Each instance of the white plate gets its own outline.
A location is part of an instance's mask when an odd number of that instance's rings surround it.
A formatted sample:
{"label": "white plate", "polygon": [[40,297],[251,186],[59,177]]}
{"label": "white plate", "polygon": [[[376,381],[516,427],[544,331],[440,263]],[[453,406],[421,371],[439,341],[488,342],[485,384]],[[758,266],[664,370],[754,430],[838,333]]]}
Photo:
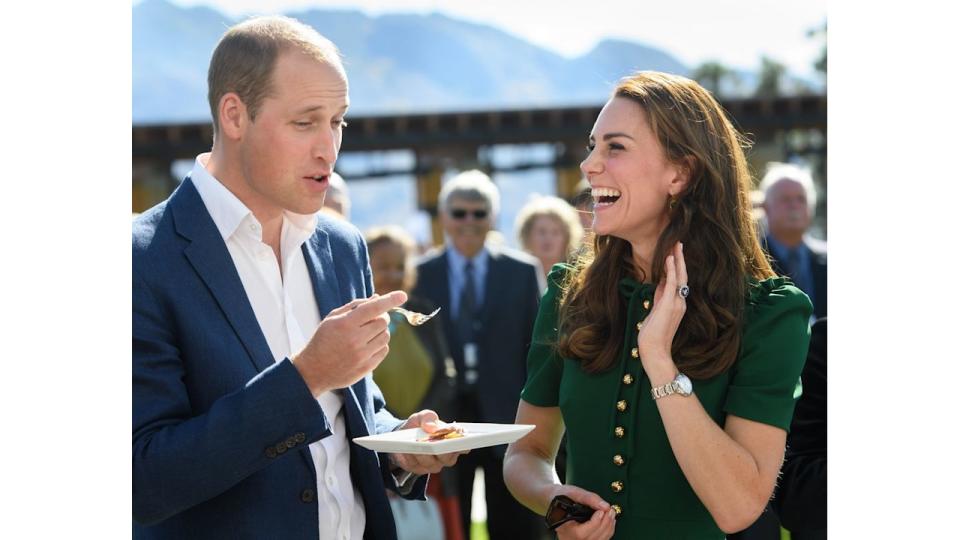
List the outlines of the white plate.
{"label": "white plate", "polygon": [[433,442],[416,440],[426,437],[426,433],[418,428],[407,429],[376,435],[354,438],[353,441],[363,447],[379,452],[418,454],[441,454],[511,443],[519,439],[531,431],[536,426],[524,424],[469,423],[456,422],[466,430],[463,438],[449,439]]}

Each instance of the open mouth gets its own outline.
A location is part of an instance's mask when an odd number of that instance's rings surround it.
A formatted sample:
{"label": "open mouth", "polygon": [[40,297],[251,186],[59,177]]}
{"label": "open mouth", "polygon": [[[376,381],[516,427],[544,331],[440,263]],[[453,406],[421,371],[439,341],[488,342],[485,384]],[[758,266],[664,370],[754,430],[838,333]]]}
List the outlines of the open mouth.
{"label": "open mouth", "polygon": [[620,191],[612,188],[599,188],[594,188],[590,191],[593,198],[595,208],[601,208],[613,205],[621,196]]}

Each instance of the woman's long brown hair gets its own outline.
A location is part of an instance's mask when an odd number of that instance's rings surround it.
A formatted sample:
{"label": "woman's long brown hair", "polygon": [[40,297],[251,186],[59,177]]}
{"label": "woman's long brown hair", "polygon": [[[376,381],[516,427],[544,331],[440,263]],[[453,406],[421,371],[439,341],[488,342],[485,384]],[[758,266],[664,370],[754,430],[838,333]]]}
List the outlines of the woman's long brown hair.
{"label": "woman's long brown hair", "polygon": [[706,379],[726,371],[737,359],[748,277],[763,279],[775,275],[760,246],[752,219],[749,194],[752,184],[743,149],[747,145],[713,97],[697,83],[684,77],[644,70],[621,80],[612,95],[634,101],[645,111],[652,131],[671,162],[689,167],[690,179],[671,210],[664,200],[669,222],[656,244],[650,277],[632,263],[632,247],[627,241],[611,236],[599,236],[566,279],[560,299],[558,354],[582,361],[583,370],[594,373],[604,371],[616,364],[623,345],[627,306],[618,289],[619,280],[626,276],[639,277],[641,282],[659,283],[667,253],[677,241],[682,241],[691,293],[687,300],[687,310],[672,344],[672,357],[678,368],[692,378]]}

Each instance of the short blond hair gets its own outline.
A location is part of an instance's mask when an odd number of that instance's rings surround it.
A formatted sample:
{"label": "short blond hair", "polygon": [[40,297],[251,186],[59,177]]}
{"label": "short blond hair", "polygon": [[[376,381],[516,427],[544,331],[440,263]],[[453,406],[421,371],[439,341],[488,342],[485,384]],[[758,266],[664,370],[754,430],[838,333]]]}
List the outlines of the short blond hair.
{"label": "short blond hair", "polygon": [[283,16],[265,16],[251,18],[228,29],[221,38],[212,55],[208,71],[208,100],[213,120],[214,137],[219,129],[218,109],[220,101],[225,94],[233,92],[237,94],[246,107],[250,118],[254,120],[264,99],[272,93],[272,75],[279,53],[291,50],[298,50],[337,69],[346,78],[339,52],[334,44],[311,27],[292,18]]}
{"label": "short blond hair", "polygon": [[584,235],[584,231],[576,211],[571,205],[561,198],[550,196],[540,196],[530,201],[519,211],[515,224],[519,242],[524,249],[528,250],[529,237],[536,219],[540,217],[550,217],[559,221],[567,234],[567,245],[565,251],[567,258],[578,249]]}

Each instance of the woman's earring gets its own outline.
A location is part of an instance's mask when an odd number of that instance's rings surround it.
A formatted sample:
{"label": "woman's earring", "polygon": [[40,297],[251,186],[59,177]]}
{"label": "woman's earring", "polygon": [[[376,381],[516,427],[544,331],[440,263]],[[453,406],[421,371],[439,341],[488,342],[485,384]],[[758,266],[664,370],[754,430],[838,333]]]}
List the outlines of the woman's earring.
{"label": "woman's earring", "polygon": [[674,210],[677,204],[677,199],[671,196],[669,202],[669,208],[670,210]]}

